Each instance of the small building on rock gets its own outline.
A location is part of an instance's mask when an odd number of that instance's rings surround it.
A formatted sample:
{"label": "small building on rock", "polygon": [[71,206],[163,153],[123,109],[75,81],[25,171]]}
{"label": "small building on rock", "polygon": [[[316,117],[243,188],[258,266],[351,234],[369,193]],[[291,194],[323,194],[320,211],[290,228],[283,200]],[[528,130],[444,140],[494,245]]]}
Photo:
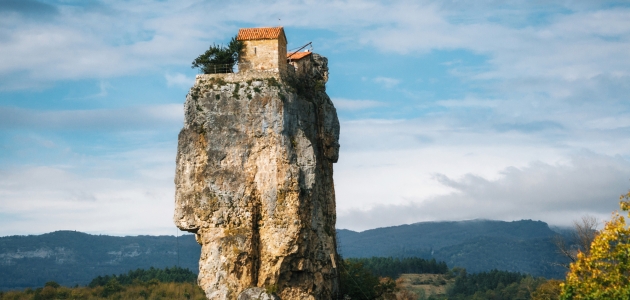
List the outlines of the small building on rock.
{"label": "small building on rock", "polygon": [[305,50],[307,51],[299,52],[287,53],[287,60],[288,64],[294,68],[295,72],[298,76],[303,75],[306,71],[310,69],[312,65],[312,52],[309,50]]}
{"label": "small building on rock", "polygon": [[261,71],[270,71],[284,73],[287,67],[287,39],[283,27],[266,27],[262,28],[240,28],[236,39],[244,42],[244,48],[239,59],[239,72],[248,70]]}

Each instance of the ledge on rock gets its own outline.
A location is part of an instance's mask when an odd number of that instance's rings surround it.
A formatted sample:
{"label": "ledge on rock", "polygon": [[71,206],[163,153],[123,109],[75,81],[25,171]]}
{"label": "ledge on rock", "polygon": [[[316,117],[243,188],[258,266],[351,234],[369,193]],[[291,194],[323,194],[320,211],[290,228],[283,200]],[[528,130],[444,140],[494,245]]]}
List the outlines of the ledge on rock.
{"label": "ledge on rock", "polygon": [[249,288],[240,293],[237,299],[238,300],[280,300],[280,298],[272,294],[266,292],[266,290],[262,288],[258,287],[252,287],[254,288]]}

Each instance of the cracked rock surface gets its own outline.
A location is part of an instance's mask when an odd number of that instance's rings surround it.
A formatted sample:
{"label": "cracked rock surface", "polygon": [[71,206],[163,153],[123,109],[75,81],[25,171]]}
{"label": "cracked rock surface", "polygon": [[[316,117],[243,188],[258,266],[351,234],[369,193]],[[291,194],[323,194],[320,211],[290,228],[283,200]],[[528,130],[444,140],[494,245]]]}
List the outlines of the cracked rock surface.
{"label": "cracked rock surface", "polygon": [[186,98],[184,126],[179,135],[175,180],[176,188],[174,222],[180,229],[195,233],[198,242],[202,245],[198,283],[204,290],[209,299],[239,299],[242,291],[266,291],[283,299],[332,299],[337,297],[338,281],[335,229],[336,215],[333,176],[333,165],[338,159],[339,122],[332,102],[325,92],[328,71],[326,58],[313,54],[308,68],[297,75],[263,72],[199,75]]}

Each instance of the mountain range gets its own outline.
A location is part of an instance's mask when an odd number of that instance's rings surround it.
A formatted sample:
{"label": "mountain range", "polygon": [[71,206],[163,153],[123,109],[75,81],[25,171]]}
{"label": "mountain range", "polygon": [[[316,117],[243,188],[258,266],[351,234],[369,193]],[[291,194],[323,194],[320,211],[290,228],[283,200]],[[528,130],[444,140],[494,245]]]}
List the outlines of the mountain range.
{"label": "mountain range", "polygon": [[40,287],[50,280],[65,286],[86,285],[96,276],[126,273],[139,268],[146,269],[152,267],[161,268],[177,266],[198,272],[198,263],[200,252],[200,248],[193,235],[171,236],[137,236],[121,237],[102,235],[94,235],[73,231],[58,231],[40,235],[0,237],[0,290],[15,289],[22,289],[28,287]]}
{"label": "mountain range", "polygon": [[[526,220],[510,222],[483,220],[453,222],[426,222],[367,230],[362,232],[341,229],[337,230],[339,251],[345,258],[378,256],[434,258],[439,261],[445,261],[449,268],[464,267],[470,273],[495,269],[525,273],[550,278],[562,278],[567,270],[559,265],[568,262],[558,254],[552,240],[557,234],[545,222]],[[201,250],[193,235],[171,236],[132,236],[122,237],[102,235],[94,235],[73,231],[58,231],[40,235],[0,237],[0,290],[42,287],[46,281],[55,281],[65,286],[84,285],[97,276],[126,273],[130,270],[179,266],[198,273],[198,262]]]}
{"label": "mountain range", "polygon": [[[553,230],[545,223],[541,221],[524,220],[509,222],[485,220],[473,220],[471,221],[445,222],[425,222],[389,227],[379,228],[358,232],[342,229],[337,230],[340,251],[343,257],[367,257],[378,256],[434,258],[439,261],[445,261],[450,268],[461,267],[472,273],[495,269],[523,273],[550,278],[564,278],[567,269],[560,265],[569,263],[567,259],[559,254],[553,240],[559,233]],[[566,235],[566,230],[562,232]]]}

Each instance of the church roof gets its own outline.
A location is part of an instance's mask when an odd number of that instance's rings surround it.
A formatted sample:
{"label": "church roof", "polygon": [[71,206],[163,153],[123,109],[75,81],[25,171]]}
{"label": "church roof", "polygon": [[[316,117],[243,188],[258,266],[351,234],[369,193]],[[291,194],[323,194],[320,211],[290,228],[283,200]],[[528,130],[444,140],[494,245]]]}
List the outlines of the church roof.
{"label": "church roof", "polygon": [[304,51],[306,52],[287,53],[287,59],[296,60],[302,59],[303,58],[313,53],[310,51]]}
{"label": "church roof", "polygon": [[271,39],[279,39],[280,35],[284,36],[284,32],[283,27],[264,27],[260,28],[240,28],[237,36],[237,40],[250,40]]}

